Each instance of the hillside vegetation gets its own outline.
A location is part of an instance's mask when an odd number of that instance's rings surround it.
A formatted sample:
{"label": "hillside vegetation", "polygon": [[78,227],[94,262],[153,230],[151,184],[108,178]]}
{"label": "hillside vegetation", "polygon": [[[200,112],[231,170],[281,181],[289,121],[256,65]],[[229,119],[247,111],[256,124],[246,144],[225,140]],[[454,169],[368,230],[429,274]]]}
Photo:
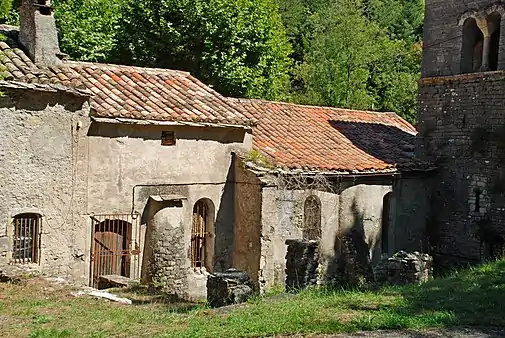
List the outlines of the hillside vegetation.
{"label": "hillside vegetation", "polygon": [[[144,0],[53,0],[62,50],[76,60],[103,62],[178,69],[188,71],[226,96],[287,100],[301,103],[396,112],[413,122],[415,118],[417,83],[420,72],[424,7],[424,0]],[[18,25],[19,0],[0,0],[0,21]]]}
{"label": "hillside vegetation", "polygon": [[505,261],[501,260],[479,267],[454,273],[447,277],[434,280],[421,286],[387,288],[376,291],[308,290],[296,295],[266,296],[252,300],[247,306],[224,312],[206,308],[204,304],[181,303],[167,296],[150,294],[138,288],[120,293],[133,299],[134,305],[121,305],[88,298],[74,298],[69,287],[53,285],[42,279],[29,279],[17,284],[0,284],[0,332],[9,337],[133,337],[263,337],[277,335],[350,332],[383,329],[421,329],[458,326],[503,327],[505,323],[503,312],[505,305]]}

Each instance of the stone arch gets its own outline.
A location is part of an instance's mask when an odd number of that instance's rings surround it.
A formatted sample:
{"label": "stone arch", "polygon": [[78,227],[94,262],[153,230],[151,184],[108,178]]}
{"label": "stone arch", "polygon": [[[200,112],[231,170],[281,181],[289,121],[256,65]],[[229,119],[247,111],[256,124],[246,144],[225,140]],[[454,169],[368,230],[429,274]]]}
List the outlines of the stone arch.
{"label": "stone arch", "polygon": [[194,204],[192,216],[191,239],[191,264],[192,268],[204,268],[208,271],[212,271],[213,266],[214,246],[214,240],[215,206],[211,199],[207,198],[201,198]]}
{"label": "stone arch", "polygon": [[315,195],[311,195],[305,200],[304,205],[304,213],[303,234],[303,238],[307,240],[320,240],[322,235],[321,226],[321,202],[319,198]]}
{"label": "stone arch", "polygon": [[486,19],[488,29],[489,37],[489,45],[487,53],[487,60],[488,70],[494,71],[498,69],[499,51],[499,47],[501,30],[501,26],[502,14],[496,11],[489,14]]}
{"label": "stone arch", "polygon": [[475,17],[469,17],[464,20],[463,26],[461,56],[461,73],[468,73],[477,72],[481,70],[483,62],[484,40],[484,35],[479,27]]}

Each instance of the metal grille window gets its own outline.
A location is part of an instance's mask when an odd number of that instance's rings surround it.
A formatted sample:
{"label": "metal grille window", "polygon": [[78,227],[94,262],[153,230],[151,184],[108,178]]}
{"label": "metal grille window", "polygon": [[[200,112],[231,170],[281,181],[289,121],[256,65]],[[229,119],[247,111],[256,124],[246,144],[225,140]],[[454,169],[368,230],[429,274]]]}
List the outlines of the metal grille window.
{"label": "metal grille window", "polygon": [[319,240],[321,237],[321,204],[319,200],[316,196],[309,196],[306,200],[304,206],[304,219],[303,238],[309,240]]}
{"label": "metal grille window", "polygon": [[210,201],[204,199],[198,201],[195,205],[193,211],[192,229],[191,238],[191,266],[194,268],[200,268],[204,267],[208,270],[210,270],[210,260],[211,232],[213,218],[211,211]]}
{"label": "metal grille window", "polygon": [[13,262],[21,264],[34,263],[38,263],[39,247],[39,234],[41,222],[41,216],[37,214],[21,214],[14,217],[13,224],[14,229],[13,240]]}

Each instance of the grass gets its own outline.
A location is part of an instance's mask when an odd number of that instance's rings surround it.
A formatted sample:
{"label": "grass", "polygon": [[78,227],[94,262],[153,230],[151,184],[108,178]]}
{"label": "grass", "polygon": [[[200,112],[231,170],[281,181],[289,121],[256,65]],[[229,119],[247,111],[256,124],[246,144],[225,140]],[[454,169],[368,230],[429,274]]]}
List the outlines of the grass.
{"label": "grass", "polygon": [[502,314],[505,309],[505,261],[498,261],[483,266],[454,273],[447,277],[434,280],[421,286],[391,287],[369,292],[336,290],[312,289],[290,297],[255,297],[247,307],[225,312],[211,310],[202,304],[184,303],[172,298],[161,295],[151,294],[140,288],[121,292],[133,300],[134,305],[130,306],[107,302],[86,297],[76,298],[70,295],[71,290],[67,287],[52,285],[42,279],[29,279],[19,284],[0,284],[0,332],[7,337],[230,337],[248,337],[299,334],[333,333],[383,329],[424,329],[437,327],[466,326],[505,327],[505,318]]}

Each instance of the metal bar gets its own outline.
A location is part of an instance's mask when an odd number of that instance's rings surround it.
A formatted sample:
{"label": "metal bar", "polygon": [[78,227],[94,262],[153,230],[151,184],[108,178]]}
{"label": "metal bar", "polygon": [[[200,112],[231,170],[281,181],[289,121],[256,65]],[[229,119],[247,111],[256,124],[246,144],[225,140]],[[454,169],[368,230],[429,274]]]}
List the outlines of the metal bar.
{"label": "metal bar", "polygon": [[26,263],[26,236],[27,224],[26,219],[22,219],[23,223],[23,261],[21,262]]}
{"label": "metal bar", "polygon": [[31,235],[31,246],[32,244],[31,250],[32,248],[31,259],[32,263],[35,263],[35,242],[36,238],[35,237],[36,219],[35,218],[32,222]]}
{"label": "metal bar", "polygon": [[13,222],[14,230],[14,242],[13,259],[15,263],[17,263],[18,253],[18,235],[19,229],[18,220],[16,219],[15,218]]}

